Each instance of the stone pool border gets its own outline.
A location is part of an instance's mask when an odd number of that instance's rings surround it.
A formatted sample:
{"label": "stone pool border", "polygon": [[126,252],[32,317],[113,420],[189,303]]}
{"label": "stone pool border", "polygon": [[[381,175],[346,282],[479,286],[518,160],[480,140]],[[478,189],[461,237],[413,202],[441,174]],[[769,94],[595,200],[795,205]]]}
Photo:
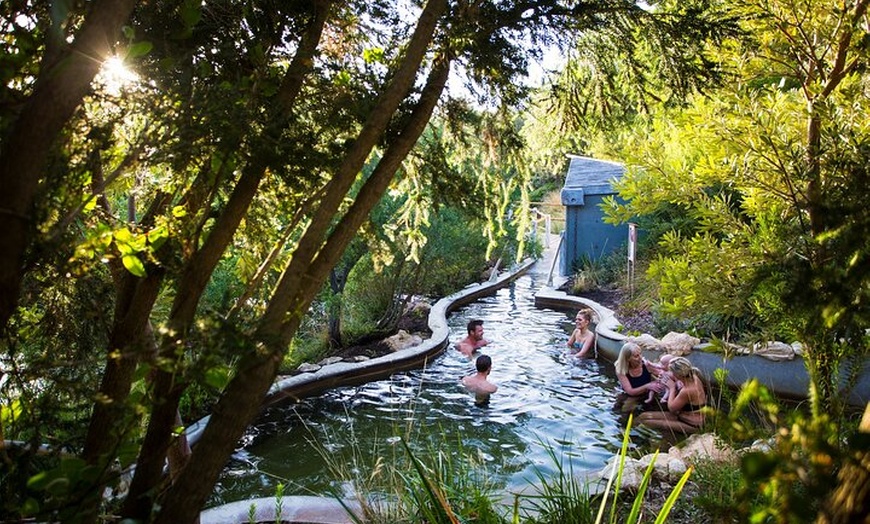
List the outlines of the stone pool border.
{"label": "stone pool border", "polygon": [[[722,368],[728,372],[725,381],[729,388],[736,390],[749,379],[756,378],[779,398],[794,401],[802,401],[807,400],[810,382],[804,359],[800,356],[788,361],[775,362],[757,355],[735,355],[727,359],[720,353],[704,352],[702,346],[697,346],[687,357],[705,376],[709,381],[713,379],[715,370]],[[535,307],[548,307],[560,309],[584,307],[590,307],[595,311],[599,319],[596,328],[596,343],[598,355],[610,362],[615,361],[622,346],[629,337],[616,331],[621,325],[612,310],[590,300],[548,288],[542,290],[535,295]],[[870,401],[870,360],[864,360],[857,381],[850,391],[846,401],[850,406],[862,408]],[[656,358],[661,352],[647,350]],[[845,387],[845,379],[841,382],[841,387]]]}
{"label": "stone pool border", "polygon": [[[339,362],[321,367],[316,371],[297,375],[278,381],[271,387],[264,400],[263,407],[290,399],[297,401],[333,388],[364,383],[389,377],[394,373],[414,369],[425,368],[430,360],[440,355],[448,347],[449,329],[446,319],[449,313],[484,296],[490,295],[528,272],[535,263],[535,259],[526,259],[511,270],[489,281],[471,285],[439,300],[431,308],[428,321],[432,336],[416,346],[407,348],[390,354],[360,362]],[[338,500],[325,497],[299,496],[284,496],[281,500],[282,519],[288,522],[302,522],[314,524],[353,524],[346,510]],[[234,502],[205,510],[200,514],[200,524],[225,524],[249,522],[249,511],[252,504],[256,507],[255,516],[258,522],[272,522],[276,520],[275,510],[277,506],[275,496]],[[206,417],[187,427],[186,433],[189,443],[195,446],[210,418]],[[361,509],[357,501],[345,500],[347,507],[361,517]]]}

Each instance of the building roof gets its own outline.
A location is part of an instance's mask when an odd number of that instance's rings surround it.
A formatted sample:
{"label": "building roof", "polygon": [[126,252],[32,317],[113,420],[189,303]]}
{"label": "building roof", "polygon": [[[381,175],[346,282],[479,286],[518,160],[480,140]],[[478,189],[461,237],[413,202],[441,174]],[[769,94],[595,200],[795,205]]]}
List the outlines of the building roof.
{"label": "building roof", "polygon": [[563,189],[582,189],[585,195],[614,194],[610,181],[621,178],[625,171],[625,167],[620,163],[573,155],[569,155],[570,161]]}

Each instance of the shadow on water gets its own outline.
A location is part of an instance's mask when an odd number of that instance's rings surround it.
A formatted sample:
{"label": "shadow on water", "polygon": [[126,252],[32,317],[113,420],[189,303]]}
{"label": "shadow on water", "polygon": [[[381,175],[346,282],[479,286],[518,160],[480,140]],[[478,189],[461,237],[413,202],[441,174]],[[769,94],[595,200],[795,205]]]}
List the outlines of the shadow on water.
{"label": "shadow on water", "polygon": [[[388,379],[353,387],[342,387],[295,404],[284,403],[267,408],[239,443],[239,448],[223,472],[209,506],[248,498],[273,496],[279,482],[284,484],[287,495],[324,495],[341,488],[327,464],[340,463],[350,471],[368,472],[381,457],[385,460],[403,456],[400,437],[421,453],[435,449],[456,456],[471,452],[483,463],[490,481],[506,488],[522,488],[536,478],[536,469],[545,475],[556,472],[548,447],[570,462],[575,471],[598,469],[619,449],[628,415],[614,409],[618,389],[612,366],[602,361],[573,359],[562,354],[573,323],[574,312],[535,308],[534,291],[545,283],[541,276],[527,275],[493,294],[452,313],[448,319],[451,344],[465,337],[465,326],[470,319],[482,319],[489,344],[481,351],[494,359],[490,379],[500,387],[487,404],[479,406],[458,381],[474,371],[473,363],[451,348],[435,360],[429,368],[394,375]],[[641,429],[631,430],[634,446],[657,441],[660,435]]]}

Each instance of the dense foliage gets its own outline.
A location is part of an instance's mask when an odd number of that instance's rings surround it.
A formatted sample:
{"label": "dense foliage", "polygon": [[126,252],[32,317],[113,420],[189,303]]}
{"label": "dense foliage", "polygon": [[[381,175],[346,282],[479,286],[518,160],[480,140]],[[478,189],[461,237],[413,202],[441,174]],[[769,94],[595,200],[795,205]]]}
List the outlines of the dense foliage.
{"label": "dense foliage", "polygon": [[[502,252],[506,238],[525,228],[523,212],[503,220],[527,201],[527,168],[513,155],[518,145],[506,107],[519,103],[527,91],[519,78],[542,45],[605,29],[627,43],[648,34],[674,41],[672,59],[691,62],[696,48],[688,45],[718,25],[704,9],[672,10],[664,3],[654,12],[626,2],[475,2],[439,0],[416,2],[304,0],[236,2],[97,0],[82,2],[3,2],[0,6],[0,230],[0,325],[2,329],[2,437],[20,442],[3,450],[3,518],[94,522],[104,513],[141,521],[193,522],[224,462],[253,415],[327,280],[369,251],[365,230],[389,232],[403,255],[422,262],[440,247],[423,243],[421,232],[434,224],[426,204],[441,199],[485,225],[485,257],[514,258],[526,248]],[[411,155],[431,118],[464,110],[444,89],[453,69],[490,114],[470,128],[478,139],[459,149],[453,139],[425,142]],[[202,397],[215,399],[208,426],[193,452],[186,449],[181,412]],[[137,463],[129,490],[104,499],[104,492],[119,487],[119,471]],[[394,212],[377,218],[379,202]],[[392,188],[391,203],[381,200]]]}

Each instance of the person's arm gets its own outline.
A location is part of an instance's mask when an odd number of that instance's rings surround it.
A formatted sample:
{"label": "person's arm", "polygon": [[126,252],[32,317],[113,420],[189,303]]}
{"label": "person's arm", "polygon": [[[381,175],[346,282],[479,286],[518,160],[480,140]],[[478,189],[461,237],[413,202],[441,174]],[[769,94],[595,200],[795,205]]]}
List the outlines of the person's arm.
{"label": "person's arm", "polygon": [[643,361],[647,368],[650,372],[655,378],[660,378],[663,372],[663,368],[660,364],[651,362],[643,358]]}
{"label": "person's arm", "polygon": [[576,354],[577,357],[585,357],[591,352],[594,342],[595,336],[593,333],[589,332],[582,342],[582,346],[580,350]]}
{"label": "person's arm", "polygon": [[664,382],[668,390],[668,399],[667,404],[668,410],[672,413],[678,413],[685,407],[688,402],[688,392],[685,388],[678,390],[677,385],[677,381],[672,378],[674,377],[665,377]]}
{"label": "person's arm", "polygon": [[566,345],[569,347],[573,347],[573,346],[577,340],[577,335],[578,329],[576,329],[572,331],[572,333],[569,338]]}
{"label": "person's arm", "polygon": [[477,349],[485,346],[489,344],[490,343],[489,341],[485,339],[481,339],[474,344],[474,348]]}

